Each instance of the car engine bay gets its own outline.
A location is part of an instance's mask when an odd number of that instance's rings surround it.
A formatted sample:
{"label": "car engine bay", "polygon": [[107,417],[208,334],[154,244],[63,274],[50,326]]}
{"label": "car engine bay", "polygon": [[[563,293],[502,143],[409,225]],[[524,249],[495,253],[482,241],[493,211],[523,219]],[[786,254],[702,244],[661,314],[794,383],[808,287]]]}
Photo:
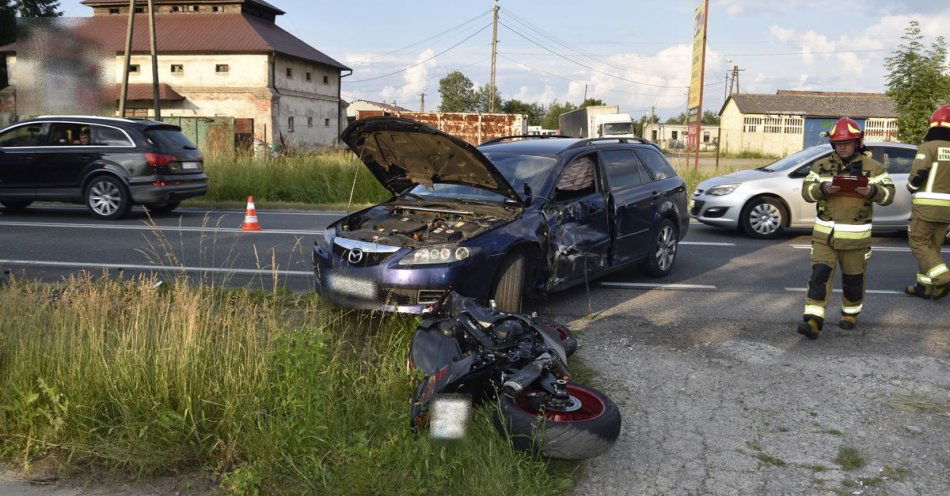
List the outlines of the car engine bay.
{"label": "car engine bay", "polygon": [[438,206],[420,206],[394,203],[375,207],[360,214],[350,216],[347,221],[341,224],[339,234],[350,239],[395,246],[419,247],[424,245],[454,243],[469,239],[512,219],[515,215],[510,210],[499,207],[478,208],[478,211],[470,210],[459,210]]}

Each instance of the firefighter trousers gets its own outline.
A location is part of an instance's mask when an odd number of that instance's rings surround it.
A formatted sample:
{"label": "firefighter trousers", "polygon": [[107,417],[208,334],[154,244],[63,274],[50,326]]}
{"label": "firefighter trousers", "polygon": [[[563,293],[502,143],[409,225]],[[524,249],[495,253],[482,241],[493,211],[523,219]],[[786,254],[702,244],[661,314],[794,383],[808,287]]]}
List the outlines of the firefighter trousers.
{"label": "firefighter trousers", "polygon": [[813,242],[811,254],[812,273],[808,283],[804,314],[804,319],[816,319],[821,327],[824,322],[826,308],[831,299],[833,284],[833,278],[836,266],[840,265],[842,274],[842,289],[843,295],[841,309],[843,315],[858,315],[862,308],[864,289],[864,273],[871,254],[871,247],[852,250],[837,250],[826,244]]}
{"label": "firefighter trousers", "polygon": [[941,249],[948,231],[949,223],[932,222],[919,219],[916,215],[912,215],[908,230],[908,237],[911,250],[917,260],[920,269],[917,275],[917,283],[926,287],[939,286],[950,283],[950,273],[941,253]]}

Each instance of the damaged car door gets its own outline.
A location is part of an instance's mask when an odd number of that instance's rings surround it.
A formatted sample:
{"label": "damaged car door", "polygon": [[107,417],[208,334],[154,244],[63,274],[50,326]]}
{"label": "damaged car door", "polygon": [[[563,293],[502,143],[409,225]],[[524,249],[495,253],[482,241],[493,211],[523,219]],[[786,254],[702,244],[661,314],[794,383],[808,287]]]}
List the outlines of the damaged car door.
{"label": "damaged car door", "polygon": [[657,196],[649,185],[651,178],[631,149],[617,149],[600,152],[609,188],[607,207],[616,223],[615,247],[613,261],[614,266],[644,257],[650,244],[650,234],[657,208]]}
{"label": "damaged car door", "polygon": [[610,266],[611,243],[608,213],[600,179],[597,155],[593,153],[574,158],[564,170],[558,180],[551,200],[545,208],[551,223],[552,238],[548,248],[552,276],[548,280],[548,289],[566,286],[589,278]]}

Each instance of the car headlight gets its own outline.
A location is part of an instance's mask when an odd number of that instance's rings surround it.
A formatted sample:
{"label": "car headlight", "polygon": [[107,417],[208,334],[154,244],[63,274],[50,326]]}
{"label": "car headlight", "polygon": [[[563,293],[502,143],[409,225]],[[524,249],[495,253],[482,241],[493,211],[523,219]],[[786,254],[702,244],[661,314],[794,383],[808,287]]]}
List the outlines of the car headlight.
{"label": "car headlight", "polygon": [[721,185],[713,187],[706,191],[707,194],[713,196],[724,196],[730,194],[736,190],[740,185],[739,183],[729,184]]}
{"label": "car headlight", "polygon": [[405,266],[435,264],[450,264],[464,260],[474,255],[480,251],[480,248],[451,245],[434,245],[420,248],[409,253],[400,260],[398,265]]}

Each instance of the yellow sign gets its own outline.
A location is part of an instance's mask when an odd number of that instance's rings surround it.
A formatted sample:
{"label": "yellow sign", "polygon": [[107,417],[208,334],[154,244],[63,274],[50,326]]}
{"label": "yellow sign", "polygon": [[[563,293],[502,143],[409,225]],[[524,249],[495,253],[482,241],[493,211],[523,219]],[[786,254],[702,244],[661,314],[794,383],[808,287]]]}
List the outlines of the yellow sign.
{"label": "yellow sign", "polygon": [[702,97],[706,36],[707,4],[708,0],[702,0],[700,5],[695,11],[694,22],[694,31],[692,57],[691,84],[690,85],[688,108],[700,107]]}

